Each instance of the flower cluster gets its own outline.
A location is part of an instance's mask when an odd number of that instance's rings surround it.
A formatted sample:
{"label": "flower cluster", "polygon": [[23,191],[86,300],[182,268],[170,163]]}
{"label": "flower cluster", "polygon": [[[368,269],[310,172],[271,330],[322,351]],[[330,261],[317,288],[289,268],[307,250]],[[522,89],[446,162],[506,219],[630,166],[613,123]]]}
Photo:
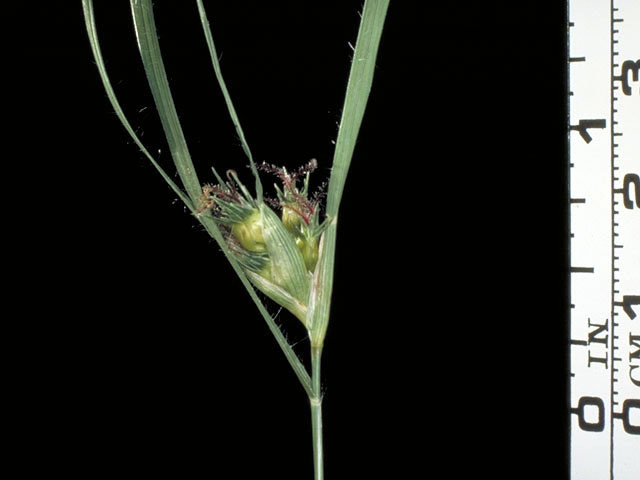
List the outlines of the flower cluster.
{"label": "flower cluster", "polygon": [[[253,198],[248,190],[240,181],[235,171],[228,171],[226,182],[214,171],[219,184],[204,186],[198,213],[210,212],[220,226],[229,249],[254,285],[266,295],[290,311],[308,327],[306,318],[312,279],[320,254],[321,237],[329,222],[319,220],[320,212],[321,190],[309,197],[309,176],[317,167],[317,162],[313,160],[295,172],[265,164],[260,165],[260,170],[273,174],[280,180],[281,186],[276,185],[277,199],[259,201]],[[303,176],[302,187],[298,187],[299,178]],[[273,211],[280,210],[280,217]]]}

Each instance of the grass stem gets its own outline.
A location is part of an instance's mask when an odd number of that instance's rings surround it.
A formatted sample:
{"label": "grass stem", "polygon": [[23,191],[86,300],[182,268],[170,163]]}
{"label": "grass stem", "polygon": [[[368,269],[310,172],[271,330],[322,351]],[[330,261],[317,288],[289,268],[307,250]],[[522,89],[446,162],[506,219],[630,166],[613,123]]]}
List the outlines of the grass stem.
{"label": "grass stem", "polygon": [[324,480],[324,474],[323,436],[322,419],[322,403],[321,380],[321,361],[322,347],[311,347],[312,379],[312,394],[310,398],[312,429],[313,452],[314,460],[314,480]]}

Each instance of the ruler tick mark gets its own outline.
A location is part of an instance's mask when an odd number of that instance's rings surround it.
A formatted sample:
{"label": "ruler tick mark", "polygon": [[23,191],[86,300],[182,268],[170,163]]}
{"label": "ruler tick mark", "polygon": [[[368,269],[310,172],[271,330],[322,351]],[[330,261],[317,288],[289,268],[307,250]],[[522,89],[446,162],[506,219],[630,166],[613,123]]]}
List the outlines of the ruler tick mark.
{"label": "ruler tick mark", "polygon": [[594,273],[594,267],[570,267],[570,272],[573,273]]}

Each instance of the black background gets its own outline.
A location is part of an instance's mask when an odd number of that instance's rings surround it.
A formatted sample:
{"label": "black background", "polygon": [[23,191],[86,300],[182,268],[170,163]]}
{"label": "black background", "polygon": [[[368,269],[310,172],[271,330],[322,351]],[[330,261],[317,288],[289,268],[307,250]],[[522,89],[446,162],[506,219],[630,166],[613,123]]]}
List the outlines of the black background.
{"label": "black background", "polygon": [[[567,339],[566,23],[564,2],[405,2],[392,0],[382,41],[374,85],[346,187],[341,211],[332,317],[323,358],[326,478],[457,478],[463,471],[511,479],[525,472],[565,479],[568,424],[565,347]],[[20,101],[13,140],[20,144],[17,208],[16,247],[9,251],[19,262],[9,294],[19,307],[11,317],[8,391],[18,400],[11,416],[20,427],[12,438],[24,467],[92,479],[106,472],[182,478],[312,478],[310,421],[306,396],[251,301],[212,240],[187,213],[120,126],[105,95],[89,48],[80,1],[38,5],[30,12],[35,41],[19,43],[16,96]],[[316,186],[328,175],[351,57],[349,42],[355,44],[361,1],[321,2],[242,1],[206,2],[225,77],[256,160],[295,167],[317,157]],[[213,180],[209,167],[237,169],[248,180],[245,160],[211,68],[194,2],[155,1],[161,47],[187,140],[202,182]],[[128,2],[95,2],[99,33],[110,76],[131,123],[168,172],[173,168],[137,53]],[[308,342],[298,322],[283,311],[277,319],[306,363]]]}

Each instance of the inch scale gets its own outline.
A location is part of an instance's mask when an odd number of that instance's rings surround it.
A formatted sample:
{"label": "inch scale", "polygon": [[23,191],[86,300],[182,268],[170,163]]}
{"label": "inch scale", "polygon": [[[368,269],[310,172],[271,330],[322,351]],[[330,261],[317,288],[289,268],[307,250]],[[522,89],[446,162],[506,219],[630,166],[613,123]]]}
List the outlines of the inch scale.
{"label": "inch scale", "polygon": [[569,172],[570,212],[570,355],[569,359],[570,459],[571,480],[640,480],[640,0],[568,0],[568,40]]}

